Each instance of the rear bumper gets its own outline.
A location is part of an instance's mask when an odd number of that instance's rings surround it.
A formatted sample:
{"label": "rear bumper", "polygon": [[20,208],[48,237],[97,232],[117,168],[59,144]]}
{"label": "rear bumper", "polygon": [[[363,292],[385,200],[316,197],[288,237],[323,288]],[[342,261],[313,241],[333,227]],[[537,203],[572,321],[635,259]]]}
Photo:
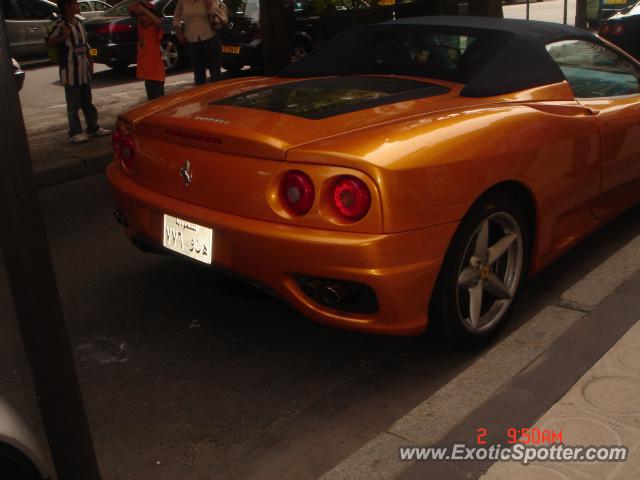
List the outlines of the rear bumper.
{"label": "rear bumper", "polygon": [[112,44],[91,44],[92,49],[97,49],[97,56],[90,56],[94,62],[104,64],[113,63],[111,64],[120,63],[135,64],[137,61],[136,56],[137,48],[137,43]]}
{"label": "rear bumper", "polygon": [[248,44],[241,44],[230,42],[226,42],[222,41],[223,48],[226,46],[239,49],[239,53],[222,53],[222,58],[221,62],[223,67],[227,68],[240,67],[247,65],[254,67],[262,65],[262,55],[261,40],[255,40]]}
{"label": "rear bumper", "polygon": [[[366,234],[324,230],[280,224],[238,216],[186,203],[141,187],[133,181],[114,162],[106,171],[114,191],[116,202],[128,221],[126,232],[129,237],[141,238],[152,244],[162,246],[163,213],[167,213],[214,229],[213,265],[255,280],[276,293],[309,318],[334,327],[381,334],[402,335],[418,334],[426,328],[429,300],[448,244],[457,227],[455,223],[395,234]],[[374,314],[347,313],[318,304],[305,294],[293,278],[297,274],[332,278],[366,284],[376,292],[379,308]]]}

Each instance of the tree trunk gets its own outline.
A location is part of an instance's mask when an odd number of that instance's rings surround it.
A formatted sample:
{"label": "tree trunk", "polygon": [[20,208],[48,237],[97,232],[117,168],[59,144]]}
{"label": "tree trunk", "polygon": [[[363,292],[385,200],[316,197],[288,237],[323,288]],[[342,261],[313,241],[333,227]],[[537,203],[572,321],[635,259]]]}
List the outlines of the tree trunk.
{"label": "tree trunk", "polygon": [[288,33],[287,18],[284,0],[260,0],[260,21],[262,36],[262,45],[264,73],[267,75],[273,75],[291,62],[291,46]]}
{"label": "tree trunk", "polygon": [[468,0],[468,7],[469,15],[481,16],[503,17],[502,4],[502,0]]}

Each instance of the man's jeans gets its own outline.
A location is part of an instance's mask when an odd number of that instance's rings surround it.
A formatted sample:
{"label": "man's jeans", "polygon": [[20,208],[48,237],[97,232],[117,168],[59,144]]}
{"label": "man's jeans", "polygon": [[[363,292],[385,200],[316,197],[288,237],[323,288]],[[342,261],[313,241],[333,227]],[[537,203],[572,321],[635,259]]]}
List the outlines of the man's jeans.
{"label": "man's jeans", "polygon": [[78,110],[82,108],[87,126],[87,133],[91,134],[99,129],[97,110],[92,103],[92,94],[90,84],[86,84],[78,86],[65,86],[65,93],[69,125],[69,136],[72,137],[77,134],[82,133],[82,125],[79,117]]}
{"label": "man's jeans", "polygon": [[212,82],[221,79],[221,42],[218,34],[208,40],[197,42],[188,42],[187,48],[194,74],[194,80],[196,85],[203,85],[206,81],[206,70],[209,69]]}

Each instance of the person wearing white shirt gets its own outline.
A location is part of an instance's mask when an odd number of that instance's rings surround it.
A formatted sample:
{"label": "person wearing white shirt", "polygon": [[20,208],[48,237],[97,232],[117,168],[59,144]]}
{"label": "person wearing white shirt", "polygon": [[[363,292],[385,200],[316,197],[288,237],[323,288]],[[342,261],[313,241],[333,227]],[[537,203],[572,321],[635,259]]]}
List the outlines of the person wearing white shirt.
{"label": "person wearing white shirt", "polygon": [[207,80],[206,70],[209,69],[210,81],[221,80],[221,43],[219,37],[211,25],[210,18],[220,7],[219,0],[178,0],[173,19],[173,25],[177,33],[178,42],[186,45],[194,74],[194,81],[196,85],[204,84]]}

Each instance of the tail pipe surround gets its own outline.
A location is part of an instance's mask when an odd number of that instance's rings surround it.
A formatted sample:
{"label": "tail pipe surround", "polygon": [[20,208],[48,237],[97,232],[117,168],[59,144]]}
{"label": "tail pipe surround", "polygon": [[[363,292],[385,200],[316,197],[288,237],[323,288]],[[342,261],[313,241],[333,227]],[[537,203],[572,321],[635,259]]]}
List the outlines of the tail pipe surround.
{"label": "tail pipe surround", "polygon": [[294,274],[293,277],[303,292],[314,301],[324,306],[337,310],[350,313],[375,314],[379,309],[377,298],[374,290],[367,285],[357,282],[328,278],[316,277],[300,274]]}

